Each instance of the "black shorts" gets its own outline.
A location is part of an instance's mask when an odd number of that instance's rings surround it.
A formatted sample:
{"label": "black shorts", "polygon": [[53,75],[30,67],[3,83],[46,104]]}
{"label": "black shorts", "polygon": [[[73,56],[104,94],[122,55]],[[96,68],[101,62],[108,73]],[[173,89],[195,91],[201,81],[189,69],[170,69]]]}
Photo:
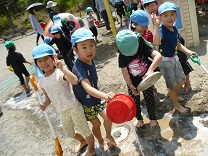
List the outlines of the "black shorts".
{"label": "black shorts", "polygon": [[94,36],[98,36],[97,28],[95,26],[91,28],[88,29],[90,29]]}
{"label": "black shorts", "polygon": [[25,84],[24,78],[22,74],[24,74],[26,78],[27,77],[30,75],[26,68],[25,69],[21,69],[23,70],[17,72],[16,70],[15,74],[19,77],[20,83],[21,85]]}
{"label": "black shorts", "polygon": [[186,61],[184,62],[180,62],[182,66],[182,68],[184,72],[185,75],[189,74],[192,70],[193,72],[193,69],[189,63],[190,62]]}

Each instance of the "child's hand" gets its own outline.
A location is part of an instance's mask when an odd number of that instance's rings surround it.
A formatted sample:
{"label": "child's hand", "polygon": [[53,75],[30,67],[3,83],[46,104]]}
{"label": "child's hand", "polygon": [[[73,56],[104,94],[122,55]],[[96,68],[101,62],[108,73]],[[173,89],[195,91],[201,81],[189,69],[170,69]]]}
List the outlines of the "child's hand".
{"label": "child's hand", "polygon": [[194,55],[196,58],[197,54],[197,53],[192,51],[188,54],[191,56]]}
{"label": "child's hand", "polygon": [[139,95],[139,93],[134,85],[130,85],[129,87],[134,95],[137,96],[135,95]]}
{"label": "child's hand", "polygon": [[152,70],[148,70],[147,72],[143,77],[144,80],[147,76],[152,74],[154,72]]}
{"label": "child's hand", "polygon": [[106,94],[104,98],[107,102],[108,101],[114,97],[116,95],[112,92],[110,92]]}
{"label": "child's hand", "polygon": [[54,66],[60,69],[64,67],[63,66],[60,60],[58,60],[57,55],[54,55],[54,61],[53,62]]}
{"label": "child's hand", "polygon": [[39,105],[39,106],[42,111],[46,111],[45,110],[47,106],[45,105]]}
{"label": "child's hand", "polygon": [[152,16],[153,14],[153,21],[154,25],[159,27],[161,22],[160,19],[160,17],[153,13]]}

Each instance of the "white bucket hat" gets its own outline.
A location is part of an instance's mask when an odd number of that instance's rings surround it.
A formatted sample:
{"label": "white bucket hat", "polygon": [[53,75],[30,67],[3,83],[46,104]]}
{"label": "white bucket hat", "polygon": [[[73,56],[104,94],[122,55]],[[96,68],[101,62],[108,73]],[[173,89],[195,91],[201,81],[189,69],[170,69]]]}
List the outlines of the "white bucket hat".
{"label": "white bucket hat", "polygon": [[56,6],[57,4],[57,3],[52,1],[48,1],[47,4],[46,8],[50,8]]}

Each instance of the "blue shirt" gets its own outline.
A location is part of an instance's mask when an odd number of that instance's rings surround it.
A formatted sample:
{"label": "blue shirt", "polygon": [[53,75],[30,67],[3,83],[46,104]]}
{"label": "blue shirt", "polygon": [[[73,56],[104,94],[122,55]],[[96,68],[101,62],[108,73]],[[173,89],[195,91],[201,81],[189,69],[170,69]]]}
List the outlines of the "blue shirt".
{"label": "blue shirt", "polygon": [[168,29],[162,24],[159,29],[159,33],[161,38],[161,42],[159,46],[159,52],[160,52],[162,56],[167,57],[173,57],[176,53],[177,55],[177,50],[178,36],[178,32],[175,26],[173,26],[174,31],[171,31]]}
{"label": "blue shirt", "polygon": [[97,82],[98,82],[98,78],[94,61],[92,59],[92,65],[89,65],[85,63],[78,59],[77,59],[73,67],[72,71],[78,78],[79,83],[77,85],[73,85],[73,89],[75,96],[82,105],[87,106],[93,106],[99,104],[101,100],[90,95],[86,92],[81,83],[82,80],[84,79],[88,79],[90,82],[92,87],[98,89]]}

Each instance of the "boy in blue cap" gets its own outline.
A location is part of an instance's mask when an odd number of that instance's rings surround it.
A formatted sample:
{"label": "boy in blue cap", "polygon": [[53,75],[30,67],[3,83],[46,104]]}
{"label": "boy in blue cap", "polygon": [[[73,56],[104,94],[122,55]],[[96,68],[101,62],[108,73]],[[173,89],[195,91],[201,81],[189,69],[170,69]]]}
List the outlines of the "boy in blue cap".
{"label": "boy in blue cap", "polygon": [[[130,31],[131,30],[122,30],[120,31],[119,31],[116,37],[116,41],[117,47],[120,53],[119,54],[119,66],[121,69],[124,79],[126,82],[128,88],[128,92],[129,94],[134,100],[136,104],[136,117],[138,121],[136,127],[139,128],[143,126],[143,118],[141,114],[140,101],[140,95],[136,88],[137,88],[140,83],[143,79],[144,78],[150,74],[152,74],[157,67],[158,67],[160,62],[162,58],[161,54],[152,48],[152,45],[148,42],[142,37],[138,37],[135,33]],[[151,87],[143,91],[145,102],[146,100],[148,115],[149,113],[150,123],[150,127],[153,127],[157,125],[157,122],[155,112],[155,103],[154,99],[153,88]],[[148,57],[153,57],[154,59],[152,63],[148,58]]]}
{"label": "boy in blue cap", "polygon": [[184,52],[188,55],[198,55],[194,52],[188,49],[181,44],[178,39],[178,32],[174,24],[176,20],[177,14],[176,7],[173,3],[167,2],[166,2],[161,5],[160,6],[158,10],[159,17],[155,16],[154,19],[154,44],[155,46],[159,46],[159,53],[160,51],[163,57],[163,58],[161,62],[160,67],[161,72],[165,79],[167,88],[169,89],[169,93],[168,93],[173,103],[175,108],[180,112],[183,113],[187,113],[188,109],[180,105],[179,101],[185,100],[181,97],[177,95],[182,86],[185,82],[185,77],[181,64],[177,55],[177,50]]}
{"label": "boy in blue cap", "polygon": [[[20,81],[20,83],[24,89],[27,94],[29,95],[30,93],[30,88],[28,84],[29,82],[30,75],[25,66],[24,63],[27,63],[31,65],[31,63],[26,60],[21,53],[17,52],[16,51],[16,47],[13,41],[6,41],[5,44],[6,49],[7,47],[8,52],[8,56],[6,58],[6,62],[7,66],[12,66],[14,72],[18,77]],[[26,75],[25,76],[25,81],[24,78],[22,74]]]}
{"label": "boy in blue cap", "polygon": [[100,99],[108,101],[114,97],[114,93],[110,92],[106,93],[99,91],[97,84],[98,82],[98,78],[96,70],[95,63],[93,59],[96,53],[96,46],[92,32],[90,30],[83,28],[79,28],[72,34],[71,39],[74,51],[78,54],[78,58],[74,64],[72,72],[78,77],[78,84],[73,86],[73,90],[75,95],[78,100],[83,106],[85,115],[88,121],[90,121],[92,125],[92,131],[94,135],[98,140],[100,147],[104,147],[105,143],[103,138],[101,134],[100,126],[101,124],[99,119],[98,114],[103,118],[104,122],[104,126],[106,133],[106,139],[109,147],[118,146],[118,145],[114,139],[111,134],[112,123],[109,119],[106,114],[106,102],[101,102]]}
{"label": "boy in blue cap", "polygon": [[[45,98],[44,104],[39,107],[43,111],[52,103],[55,107],[60,115],[63,127],[67,135],[68,136],[75,139],[81,143],[76,149],[76,153],[82,149],[88,145],[88,150],[82,155],[89,155],[89,153],[95,153],[94,144],[94,138],[90,130],[84,114],[83,108],[81,104],[77,102],[77,101],[73,94],[70,90],[70,83],[74,85],[78,83],[78,79],[72,72],[62,65],[61,61],[58,60],[52,47],[46,44],[41,44],[32,50],[32,56],[34,60],[38,70],[42,70],[44,72],[44,76],[39,79],[38,84],[43,91]],[[80,132],[74,130],[74,126],[76,126]]]}

